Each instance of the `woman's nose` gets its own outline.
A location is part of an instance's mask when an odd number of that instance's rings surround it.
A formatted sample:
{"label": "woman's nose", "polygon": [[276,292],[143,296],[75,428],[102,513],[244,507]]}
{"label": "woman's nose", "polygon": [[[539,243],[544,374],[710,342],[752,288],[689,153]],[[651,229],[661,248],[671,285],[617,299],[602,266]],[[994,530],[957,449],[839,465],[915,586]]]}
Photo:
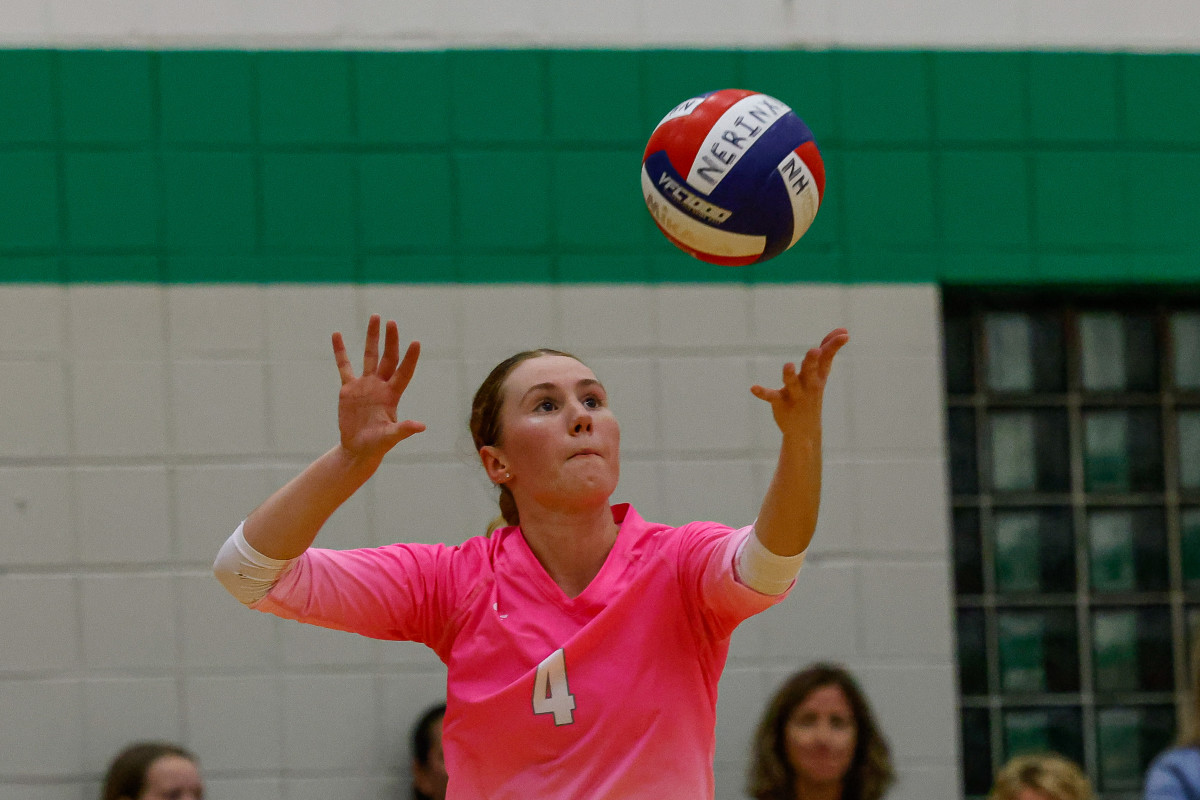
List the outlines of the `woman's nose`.
{"label": "woman's nose", "polygon": [[573,429],[574,433],[591,432],[592,428],[592,417],[589,409],[585,406],[581,404],[577,407]]}

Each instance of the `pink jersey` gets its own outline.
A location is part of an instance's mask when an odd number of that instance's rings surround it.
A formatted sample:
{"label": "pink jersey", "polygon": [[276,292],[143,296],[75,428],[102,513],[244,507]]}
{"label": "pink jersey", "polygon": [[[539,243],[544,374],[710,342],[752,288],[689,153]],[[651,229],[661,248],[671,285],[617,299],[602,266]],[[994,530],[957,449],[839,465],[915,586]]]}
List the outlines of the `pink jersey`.
{"label": "pink jersey", "polygon": [[529,800],[552,798],[698,800],[714,797],[713,767],[717,687],[735,626],[783,598],[756,592],[735,580],[735,551],[747,534],[713,522],[695,522],[676,528],[646,522],[627,504],[612,507],[621,530],[599,574],[579,596],[569,599],[545,572],[516,527],[505,528],[456,546],[409,544],[345,551],[309,549],[254,608],[292,619],[384,639],[413,640],[430,646],[448,666],[448,683],[443,745],[450,780],[448,797]]}

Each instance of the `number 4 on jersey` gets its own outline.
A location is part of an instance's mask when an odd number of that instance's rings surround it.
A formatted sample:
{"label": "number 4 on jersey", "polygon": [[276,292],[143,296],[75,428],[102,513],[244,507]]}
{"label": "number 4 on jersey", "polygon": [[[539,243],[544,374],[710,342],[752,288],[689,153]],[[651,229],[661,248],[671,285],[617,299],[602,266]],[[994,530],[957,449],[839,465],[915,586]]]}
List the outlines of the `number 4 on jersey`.
{"label": "number 4 on jersey", "polygon": [[541,663],[537,669],[532,702],[534,714],[553,714],[556,727],[573,723],[573,710],[576,706],[574,697],[569,691],[565,662],[564,650],[560,648],[554,652]]}

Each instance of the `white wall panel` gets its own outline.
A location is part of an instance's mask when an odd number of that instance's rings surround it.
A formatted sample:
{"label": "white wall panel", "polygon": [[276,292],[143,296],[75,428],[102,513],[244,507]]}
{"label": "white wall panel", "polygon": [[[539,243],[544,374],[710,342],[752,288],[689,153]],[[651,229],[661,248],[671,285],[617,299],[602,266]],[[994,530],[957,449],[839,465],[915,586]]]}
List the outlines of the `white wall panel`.
{"label": "white wall panel", "polygon": [[63,468],[13,467],[0,469],[0,530],[4,531],[4,548],[0,558],[0,564],[7,566],[22,564],[51,564],[60,568],[71,561],[74,550],[74,532],[69,472]]}
{"label": "white wall panel", "polygon": [[9,0],[0,7],[0,44],[10,46],[227,47],[326,49],[409,49],[455,47],[654,47],[658,46],[745,47],[936,47],[970,49],[1036,49],[1043,46],[1082,49],[1197,49],[1200,21],[1190,0],[1151,0],[1137,5],[1111,0],[1033,2],[1029,0],[1006,0],[984,5],[958,0],[908,0],[798,3],[793,0],[752,0],[733,7],[715,0],[686,4],[628,0],[600,4],[546,0],[410,0],[401,4],[375,0],[261,0],[251,3],[223,0],[201,4],[139,0],[51,0]]}
{"label": "white wall panel", "polygon": [[13,285],[0,294],[0,357],[17,359],[37,354],[59,354],[63,352],[66,338],[68,312],[63,303],[63,295],[67,290],[59,286],[25,285]]}
{"label": "white wall panel", "polygon": [[0,361],[0,371],[6,376],[0,384],[0,407],[5,411],[0,417],[0,452],[27,457],[65,455],[69,450],[71,438],[66,387],[68,383],[65,365],[56,360],[40,359],[21,361]]}

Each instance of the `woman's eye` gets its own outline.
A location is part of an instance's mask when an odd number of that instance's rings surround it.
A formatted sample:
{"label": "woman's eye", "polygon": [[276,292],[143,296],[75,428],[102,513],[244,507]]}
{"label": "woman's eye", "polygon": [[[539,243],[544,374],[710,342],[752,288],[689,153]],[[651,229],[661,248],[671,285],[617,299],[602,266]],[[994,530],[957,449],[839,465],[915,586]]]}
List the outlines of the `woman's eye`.
{"label": "woman's eye", "polygon": [[589,396],[584,399],[584,405],[589,408],[593,409],[601,407],[601,403],[597,397],[593,396]]}
{"label": "woman's eye", "polygon": [[551,400],[547,399],[541,401],[536,408],[540,411],[550,411],[554,410],[554,404]]}

